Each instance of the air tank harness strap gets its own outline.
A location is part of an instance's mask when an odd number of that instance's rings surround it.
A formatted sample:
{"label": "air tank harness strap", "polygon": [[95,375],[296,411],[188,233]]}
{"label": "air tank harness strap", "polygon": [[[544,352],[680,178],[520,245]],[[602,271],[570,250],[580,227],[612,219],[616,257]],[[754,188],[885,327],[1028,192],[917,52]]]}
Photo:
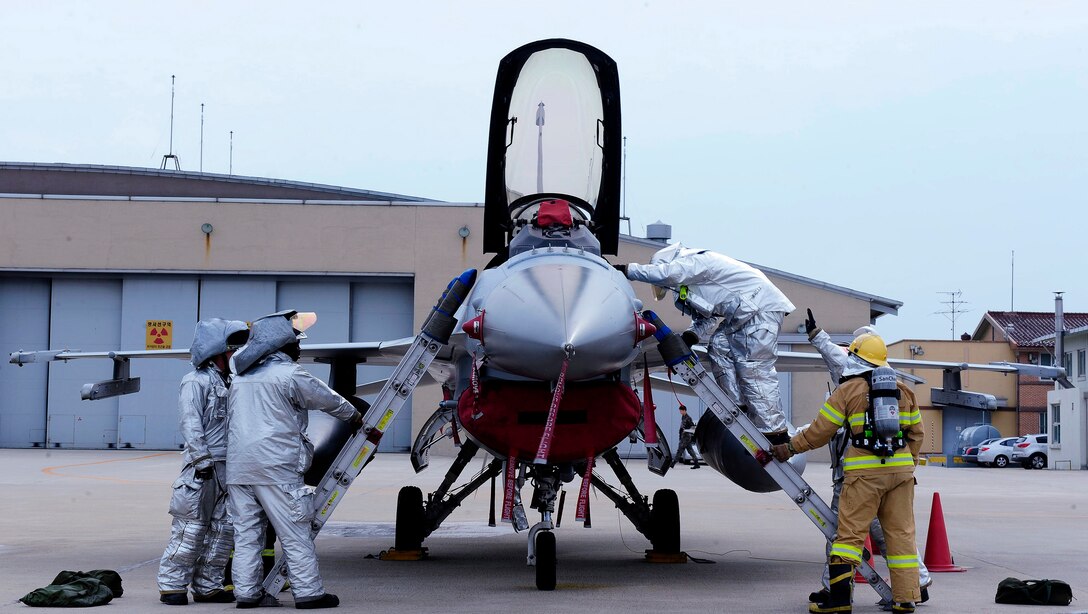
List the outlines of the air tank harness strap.
{"label": "air tank harness strap", "polygon": [[[880,385],[874,385],[874,372],[867,372],[864,377],[869,387],[869,402],[865,412],[865,421],[862,432],[851,435],[851,444],[855,447],[869,451],[881,458],[881,464],[885,464],[887,458],[895,456],[897,451],[907,446],[899,422],[898,402],[884,402],[891,399],[901,400],[901,392],[895,384],[894,375],[882,373],[877,376]],[[893,421],[895,430],[888,426],[889,421]],[[881,371],[892,371],[886,367],[881,367]],[[881,415],[877,416],[879,404]]]}

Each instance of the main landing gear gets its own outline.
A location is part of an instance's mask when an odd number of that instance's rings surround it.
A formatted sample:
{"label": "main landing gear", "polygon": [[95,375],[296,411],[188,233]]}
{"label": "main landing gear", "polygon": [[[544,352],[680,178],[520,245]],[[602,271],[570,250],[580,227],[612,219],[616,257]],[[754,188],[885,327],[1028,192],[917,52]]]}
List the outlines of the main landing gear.
{"label": "main landing gear", "polygon": [[[528,530],[527,564],[534,568],[537,590],[554,590],[557,585],[557,543],[554,531],[563,510],[562,485],[575,479],[578,468],[519,463],[512,519],[514,531]],[[425,555],[424,540],[475,490],[503,473],[505,460],[495,458],[465,485],[451,491],[451,486],[479,449],[476,444],[466,441],[438,489],[424,500],[421,489],[411,486],[403,487],[399,493],[396,517],[395,545],[384,558],[419,559]],[[645,557],[652,562],[685,562],[686,556],[680,549],[680,521],[678,500],[675,491],[666,488],[655,492],[652,503],[639,492],[616,450],[612,449],[601,455],[623,486],[623,491],[605,482],[596,471],[592,475],[591,484],[614,504],[652,544]],[[529,506],[540,513],[541,520],[529,528],[520,493],[527,480],[533,483],[533,495]],[[492,500],[492,524],[494,520],[495,496]]]}

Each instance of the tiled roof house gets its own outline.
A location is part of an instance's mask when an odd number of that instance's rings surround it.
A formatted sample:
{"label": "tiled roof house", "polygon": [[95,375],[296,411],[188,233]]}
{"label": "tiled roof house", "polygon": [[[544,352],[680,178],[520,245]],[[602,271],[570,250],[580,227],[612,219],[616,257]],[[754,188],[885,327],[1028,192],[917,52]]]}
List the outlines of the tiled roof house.
{"label": "tiled roof house", "polygon": [[[1053,357],[1054,348],[1055,316],[1052,312],[998,311],[987,311],[971,336],[971,340],[1008,342],[1013,351],[1016,362],[1048,365],[1061,363]],[[1020,376],[1017,381],[1017,406],[1019,430],[1021,434],[1039,433],[1044,429],[1047,391],[1053,389],[1053,384],[1032,376]],[[1088,313],[1065,312],[1064,317],[1064,331],[1088,326]],[[1048,335],[1050,339],[1040,339]]]}

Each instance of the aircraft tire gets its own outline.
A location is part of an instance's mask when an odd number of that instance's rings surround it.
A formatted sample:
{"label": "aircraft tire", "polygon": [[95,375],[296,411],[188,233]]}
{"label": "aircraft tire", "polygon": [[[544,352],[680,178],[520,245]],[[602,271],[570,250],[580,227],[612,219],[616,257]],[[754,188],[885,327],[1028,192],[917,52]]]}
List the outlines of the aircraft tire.
{"label": "aircraft tire", "polygon": [[397,503],[395,533],[395,549],[399,551],[412,551],[422,548],[424,515],[422,490],[414,486],[405,486],[399,490]]}
{"label": "aircraft tire", "polygon": [[661,553],[680,553],[680,520],[678,499],[675,491],[670,489],[662,489],[655,492],[650,516],[651,520],[651,541],[654,551]]}
{"label": "aircraft tire", "polygon": [[538,590],[547,591],[555,590],[556,584],[556,573],[557,563],[555,534],[550,531],[541,531],[536,538],[536,564],[535,568],[536,578],[536,586]]}

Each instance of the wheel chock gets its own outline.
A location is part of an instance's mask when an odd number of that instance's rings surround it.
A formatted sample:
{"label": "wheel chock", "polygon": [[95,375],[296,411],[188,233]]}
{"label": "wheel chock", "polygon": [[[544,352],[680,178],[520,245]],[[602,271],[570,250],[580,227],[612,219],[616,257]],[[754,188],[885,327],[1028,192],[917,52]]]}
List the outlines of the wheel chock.
{"label": "wheel chock", "polygon": [[651,563],[660,563],[669,564],[686,563],[689,558],[686,552],[660,552],[653,550],[645,550],[645,556],[646,560]]}
{"label": "wheel chock", "polygon": [[394,547],[380,553],[378,557],[380,560],[393,561],[417,561],[427,558],[427,547],[416,550],[410,550],[398,551]]}

